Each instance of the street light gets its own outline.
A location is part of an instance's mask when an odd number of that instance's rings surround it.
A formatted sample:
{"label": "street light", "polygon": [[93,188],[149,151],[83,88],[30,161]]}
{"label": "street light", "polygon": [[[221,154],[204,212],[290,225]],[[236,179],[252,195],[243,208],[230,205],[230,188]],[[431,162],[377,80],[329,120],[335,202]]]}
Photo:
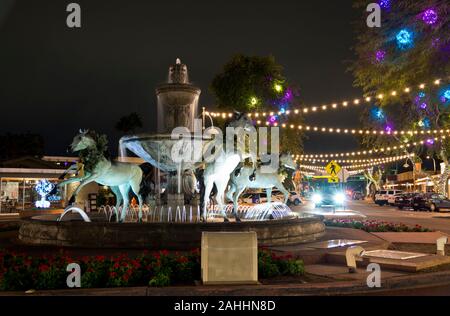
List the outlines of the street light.
{"label": "street light", "polygon": [[429,156],[427,156],[426,159],[432,159],[433,161],[434,173],[436,173],[436,161],[434,157],[432,158]]}
{"label": "street light", "polygon": [[408,169],[410,165],[408,163],[408,158],[411,161],[412,165],[413,184],[413,191],[416,191],[416,187],[415,178],[416,177],[415,172],[415,165],[413,160],[409,157],[407,158],[406,159],[405,164],[402,166],[406,169],[407,167]]}

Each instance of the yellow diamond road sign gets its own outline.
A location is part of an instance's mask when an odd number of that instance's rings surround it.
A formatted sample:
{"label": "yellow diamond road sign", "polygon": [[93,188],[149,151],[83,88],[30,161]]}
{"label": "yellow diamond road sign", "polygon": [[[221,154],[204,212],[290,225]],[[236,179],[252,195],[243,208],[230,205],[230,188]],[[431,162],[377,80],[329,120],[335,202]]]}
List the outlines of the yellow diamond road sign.
{"label": "yellow diamond road sign", "polygon": [[327,164],[326,168],[325,168],[327,173],[332,177],[337,177],[338,174],[342,167],[333,160]]}

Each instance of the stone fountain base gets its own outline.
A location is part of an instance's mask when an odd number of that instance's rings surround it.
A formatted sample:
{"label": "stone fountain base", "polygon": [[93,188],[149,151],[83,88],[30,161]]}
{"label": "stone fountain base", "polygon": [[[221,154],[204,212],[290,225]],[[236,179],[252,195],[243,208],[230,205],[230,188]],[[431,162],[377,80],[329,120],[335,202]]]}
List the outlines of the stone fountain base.
{"label": "stone fountain base", "polygon": [[253,231],[257,233],[259,246],[265,246],[288,245],[314,241],[325,233],[325,227],[320,217],[297,218],[261,221],[244,221],[240,223],[233,222],[227,223],[220,222],[204,223],[113,223],[104,221],[102,216],[91,218],[93,222],[71,221],[56,222],[56,215],[45,215],[34,217],[23,221],[19,233],[19,241],[24,244],[38,246],[49,246],[87,248],[143,248],[151,250],[189,250],[200,247],[202,231],[217,232],[238,232]]}

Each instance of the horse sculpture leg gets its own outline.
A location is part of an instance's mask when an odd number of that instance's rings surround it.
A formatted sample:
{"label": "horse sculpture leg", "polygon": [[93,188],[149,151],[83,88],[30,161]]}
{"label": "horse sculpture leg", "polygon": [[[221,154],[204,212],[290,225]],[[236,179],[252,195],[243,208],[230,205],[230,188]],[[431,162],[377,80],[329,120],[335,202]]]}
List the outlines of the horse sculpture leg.
{"label": "horse sculpture leg", "polygon": [[119,222],[119,209],[123,199],[122,200],[122,195],[120,191],[119,187],[118,187],[112,186],[114,187],[110,187],[111,191],[115,194],[116,198],[116,202],[115,211],[116,221]]}
{"label": "horse sculpture leg", "polygon": [[239,222],[241,221],[238,215],[238,200],[241,194],[245,191],[246,187],[241,187],[243,188],[237,188],[233,198],[233,214],[235,217],[237,222]]}
{"label": "horse sculpture leg", "polygon": [[78,186],[72,195],[71,199],[69,200],[69,204],[73,204],[75,201],[77,196],[83,187],[90,183],[95,181],[99,175],[93,174],[83,178],[83,179]]}
{"label": "horse sculpture leg", "polygon": [[282,184],[283,183],[277,183],[277,185],[275,187],[284,194],[284,204],[287,204],[289,197],[289,193]]}
{"label": "horse sculpture leg", "polygon": [[[142,214],[143,198],[141,194],[140,193],[140,184],[141,180],[139,179],[133,179],[131,182],[131,188],[133,192],[138,198],[139,205],[139,209],[138,222],[142,222]],[[142,177],[141,175],[140,179]]]}
{"label": "horse sculpture leg", "polygon": [[203,201],[202,216],[201,214],[202,220],[206,222],[206,213],[208,201],[210,200],[210,195],[213,188],[214,183],[211,178],[206,177],[205,180],[205,189]]}
{"label": "horse sculpture leg", "polygon": [[224,220],[224,222],[228,222],[229,221],[227,217],[226,213],[224,209],[224,195],[226,187],[228,183],[228,179],[221,179],[220,181],[216,182],[217,190],[216,200],[218,204],[219,208]]}
{"label": "horse sculpture leg", "polygon": [[235,183],[232,181],[230,181],[230,186],[226,194],[226,198],[230,201],[234,201],[234,197],[236,190],[237,192],[237,187]]}
{"label": "horse sculpture leg", "polygon": [[267,203],[270,204],[271,202],[272,192],[272,188],[266,188]]}
{"label": "horse sculpture leg", "polygon": [[130,186],[127,184],[123,185],[120,185],[119,188],[121,194],[123,198],[123,205],[122,212],[120,215],[120,222],[124,222],[126,217],[128,207],[129,203],[129,198],[128,193],[129,195]]}

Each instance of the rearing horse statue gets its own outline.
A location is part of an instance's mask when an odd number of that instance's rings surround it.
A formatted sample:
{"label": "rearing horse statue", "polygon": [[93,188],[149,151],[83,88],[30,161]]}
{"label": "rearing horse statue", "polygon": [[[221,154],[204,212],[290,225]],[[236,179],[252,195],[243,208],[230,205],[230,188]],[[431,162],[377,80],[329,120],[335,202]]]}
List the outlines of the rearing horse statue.
{"label": "rearing horse statue", "polygon": [[[247,188],[256,189],[266,189],[267,203],[271,203],[272,188],[275,187],[284,194],[284,203],[286,204],[289,197],[289,193],[284,186],[283,183],[286,177],[283,173],[283,169],[288,168],[294,170],[296,169],[296,165],[289,153],[280,155],[280,165],[279,169],[271,173],[267,173],[261,172],[261,168],[257,168],[256,171],[250,167],[243,167],[240,171],[238,175],[234,174],[231,177],[229,190],[227,192],[227,199],[234,202],[234,212],[237,212],[238,204],[238,200],[240,196]],[[254,172],[254,179],[250,181],[249,176]]]}
{"label": "rearing horse statue", "polygon": [[[130,188],[138,198],[139,204],[139,221],[142,221],[142,208],[145,196],[145,187],[140,185],[148,169],[136,165],[119,162],[113,162],[106,158],[102,149],[98,148],[94,133],[87,130],[84,131],[80,130],[79,134],[74,138],[70,148],[72,152],[83,152],[82,162],[84,165],[85,175],[69,179],[60,183],[59,186],[62,187],[67,184],[75,182],[80,182],[69,201],[69,204],[73,203],[77,195],[84,186],[94,181],[102,185],[109,186],[116,195],[117,204],[116,207],[116,217],[117,221],[123,222],[125,219],[129,202],[129,193]],[[119,220],[118,207],[123,198],[123,207]]]}
{"label": "rearing horse statue", "polygon": [[[222,146],[214,161],[210,163],[207,163],[203,174],[205,189],[203,197],[202,218],[206,222],[206,212],[208,201],[210,201],[210,195],[214,185],[217,187],[217,193],[215,197],[220,211],[225,222],[229,221],[224,210],[225,203],[224,200],[225,191],[227,187],[230,178],[230,174],[234,171],[239,164],[239,163],[250,157],[254,167],[256,164],[256,153],[234,152],[224,150]],[[243,114],[235,111],[233,120],[227,127],[241,128],[246,132],[251,132],[255,131],[252,121]],[[238,148],[245,148],[245,139],[241,139],[238,137],[237,141],[239,144]],[[240,221],[235,211],[234,214],[236,221]]]}

